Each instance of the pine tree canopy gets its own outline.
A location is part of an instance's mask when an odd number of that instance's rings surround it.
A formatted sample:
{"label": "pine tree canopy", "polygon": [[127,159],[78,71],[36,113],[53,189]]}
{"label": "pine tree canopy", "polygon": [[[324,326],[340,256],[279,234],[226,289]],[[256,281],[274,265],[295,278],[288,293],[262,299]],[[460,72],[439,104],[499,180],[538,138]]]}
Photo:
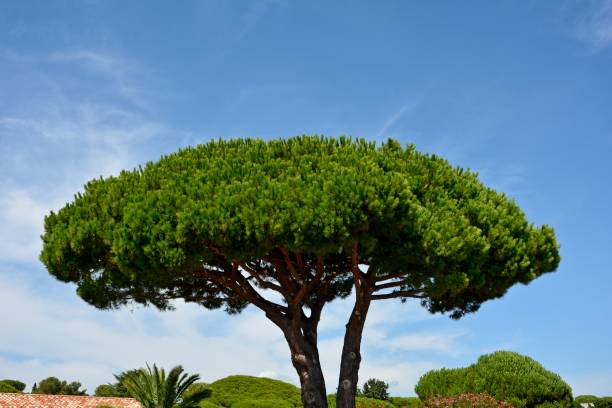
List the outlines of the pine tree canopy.
{"label": "pine tree canopy", "polygon": [[[271,289],[306,307],[350,294],[357,265],[375,278],[371,299],[418,297],[431,312],[449,312],[453,318],[476,310],[483,301],[502,296],[514,283],[527,283],[546,272],[555,271],[560,259],[554,232],[549,226],[532,226],[514,201],[482,184],[475,173],[453,166],[438,156],[420,153],[412,145],[405,148],[393,140],[381,145],[361,139],[303,136],[280,140],[241,139],[213,141],[203,145],[185,148],[135,170],[122,172],[117,176],[92,180],[63,209],[46,216],[41,259],[51,274],[61,281],[75,282],[79,296],[97,308],[115,308],[130,302],[150,304],[162,309],[171,307],[170,300],[179,298],[211,308],[224,307],[230,313],[238,312],[248,304],[272,307],[256,288]],[[281,312],[285,306],[274,304]]]}

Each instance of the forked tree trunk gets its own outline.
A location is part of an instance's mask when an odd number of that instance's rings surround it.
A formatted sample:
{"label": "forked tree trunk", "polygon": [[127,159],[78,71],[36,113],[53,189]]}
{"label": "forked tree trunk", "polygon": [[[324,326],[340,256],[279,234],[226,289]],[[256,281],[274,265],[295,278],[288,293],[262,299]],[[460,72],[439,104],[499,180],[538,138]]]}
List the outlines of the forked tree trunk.
{"label": "forked tree trunk", "polygon": [[301,397],[304,408],[327,408],[327,403],[326,388],[320,363],[317,345],[317,335],[316,328],[302,328],[292,326],[282,329],[291,351],[291,361],[299,376],[301,385]]}
{"label": "forked tree trunk", "polygon": [[358,381],[358,375],[361,359],[360,349],[364,325],[371,300],[368,296],[358,297],[346,327],[343,348],[341,358],[341,363],[338,387],[336,398],[336,408],[355,408],[355,400]]}

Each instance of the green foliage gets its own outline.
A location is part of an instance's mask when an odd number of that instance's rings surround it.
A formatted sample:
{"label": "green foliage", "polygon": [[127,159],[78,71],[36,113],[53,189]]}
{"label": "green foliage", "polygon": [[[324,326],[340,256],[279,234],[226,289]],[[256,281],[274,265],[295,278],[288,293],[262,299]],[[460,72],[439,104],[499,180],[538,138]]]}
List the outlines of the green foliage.
{"label": "green foliage", "polygon": [[58,395],[87,395],[86,390],[80,390],[81,382],[73,382],[69,383],[66,381],[61,381],[55,377],[47,377],[39,382],[33,386],[32,393],[35,394]]}
{"label": "green foliage", "polygon": [[417,397],[390,397],[389,400],[395,407],[402,408],[422,408],[422,401]]}
{"label": "green foliage", "polygon": [[[277,380],[257,377],[236,375],[227,377],[214,382],[210,384],[211,394],[210,401],[224,407],[248,407],[248,404],[271,404],[275,402],[279,403],[274,407],[301,407],[301,392],[299,388],[293,385]],[[253,405],[253,407],[263,407],[268,405]]]}
{"label": "green foliage", "polygon": [[[388,401],[371,398],[361,396],[357,396],[355,400],[356,408],[395,408],[397,407]],[[336,407],[336,394],[330,394],[327,398],[328,403],[328,407]]]}
{"label": "green foliage", "polygon": [[195,408],[199,407],[199,402],[210,395],[210,390],[196,390],[187,395],[185,394],[187,389],[199,379],[199,375],[190,375],[186,374],[181,366],[177,366],[170,370],[167,376],[164,369],[159,369],[154,364],[152,368],[147,365],[147,369],[133,370],[115,376],[125,387],[134,399],[139,401],[143,408]]}
{"label": "green foliage", "polygon": [[553,230],[547,226],[537,227],[529,224],[520,208],[509,198],[481,184],[476,174],[453,166],[437,156],[418,153],[412,145],[404,149],[395,140],[383,145],[343,137],[336,139],[314,136],[303,136],[283,140],[235,139],[186,148],[133,171],[124,171],[118,176],[91,180],[69,205],[46,217],[41,260],[53,276],[63,281],[77,283],[79,296],[98,308],[118,307],[132,301],[168,308],[168,298],[181,297],[209,308],[225,307],[229,312],[239,312],[247,303],[237,295],[222,294],[219,286],[193,274],[194,269],[206,267],[226,269],[228,260],[253,263],[281,247],[304,258],[323,257],[326,267],[343,272],[332,280],[325,301],[349,295],[353,279],[346,261],[354,244],[359,244],[360,260],[367,261],[373,274],[405,273],[406,290],[417,289],[427,294],[422,303],[432,312],[448,312],[455,318],[476,310],[483,301],[502,296],[515,282],[528,283],[543,273],[555,270],[560,260]]}
{"label": "green foliage", "polygon": [[0,381],[0,393],[21,393],[21,391],[9,383],[4,381]]}
{"label": "green foliage", "polygon": [[196,394],[201,395],[205,395],[207,398],[211,396],[212,391],[209,384],[203,383],[199,383],[195,382],[188,387],[187,388],[183,394],[183,398],[190,398],[192,394],[193,395]]}
{"label": "green foliage", "polygon": [[117,397],[115,387],[113,384],[102,384],[102,385],[97,386],[94,392],[94,396],[101,397]]}
{"label": "green foliage", "polygon": [[16,389],[20,392],[22,392],[25,390],[26,384],[20,381],[16,380],[8,379],[4,379],[6,380],[0,380],[0,383],[8,384]]}
{"label": "green foliage", "polygon": [[123,378],[127,375],[132,372],[136,372],[138,370],[132,370],[119,374],[119,379],[116,383],[112,384],[103,384],[98,386],[95,390],[94,395],[100,397],[130,397],[130,394],[123,384],[121,380]]}
{"label": "green foliage", "polygon": [[199,406],[202,408],[222,408],[222,406],[218,404],[211,401],[209,400],[211,399],[205,399],[201,401]]}
{"label": "green foliage", "polygon": [[388,390],[389,385],[385,382],[379,379],[371,378],[364,383],[363,389],[361,393],[362,397],[366,397],[381,400],[385,400],[389,399],[389,395]]}
{"label": "green foliage", "polygon": [[580,395],[574,399],[574,408],[584,408],[579,404],[586,403],[590,403],[592,408],[612,408],[612,397],[599,397],[591,395]]}
{"label": "green foliage", "polygon": [[278,399],[243,399],[232,404],[230,408],[293,408],[296,406],[289,402]]}
{"label": "green foliage", "polygon": [[526,356],[511,352],[499,351],[494,353],[481,356],[477,363],[466,368],[433,370],[423,375],[415,387],[415,391],[422,400],[437,396],[452,396],[464,393],[485,393],[489,394],[497,399],[506,401],[519,408],[525,408],[551,406],[568,408],[572,406],[572,392],[570,387],[562,380],[560,376],[545,369],[536,361]]}
{"label": "green foliage", "polygon": [[577,403],[595,403],[599,398],[599,397],[591,395],[582,395],[575,397],[574,401]]}
{"label": "green foliage", "polygon": [[594,408],[612,408],[612,397],[599,397],[594,403]]}

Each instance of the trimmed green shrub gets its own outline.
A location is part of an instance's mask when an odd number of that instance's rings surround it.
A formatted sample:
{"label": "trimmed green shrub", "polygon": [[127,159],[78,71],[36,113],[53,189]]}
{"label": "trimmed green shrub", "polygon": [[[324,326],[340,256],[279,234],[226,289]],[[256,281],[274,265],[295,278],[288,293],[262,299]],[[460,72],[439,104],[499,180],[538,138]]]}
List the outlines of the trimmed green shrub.
{"label": "trimmed green shrub", "polygon": [[582,395],[575,397],[574,401],[577,403],[595,403],[599,398],[599,397],[592,395]]}
{"label": "trimmed green shrub", "polygon": [[[396,408],[391,402],[382,400],[365,397],[356,397],[356,408]],[[336,394],[330,394],[327,399],[328,403],[328,407],[332,408],[336,406]]]}
{"label": "trimmed green shrub", "polygon": [[421,408],[423,404],[421,400],[417,397],[392,397],[388,400],[396,407],[401,408]]}
{"label": "trimmed green shrub", "polygon": [[244,399],[246,400],[241,400],[232,404],[230,408],[294,408],[295,406],[293,403],[279,399]]}
{"label": "trimmed green shrub", "polygon": [[0,393],[22,393],[19,390],[10,384],[2,381],[0,381]]}
{"label": "trimmed green shrub", "polygon": [[392,403],[383,400],[365,397],[356,397],[356,407],[359,408],[396,408]]}
{"label": "trimmed green shrub", "polygon": [[265,378],[238,375],[227,377],[216,381],[210,384],[210,389],[213,391],[208,401],[226,407],[241,407],[243,408],[252,406],[259,408],[267,407],[267,405],[247,405],[261,402],[266,403],[273,401],[283,401],[274,407],[285,408],[302,407],[301,400],[301,392],[299,388],[295,386],[281,381]]}
{"label": "trimmed green shrub", "polygon": [[4,383],[9,385],[13,387],[19,391],[22,392],[25,390],[26,384],[20,381],[16,380],[8,379],[4,379],[6,380],[1,380],[0,383]]}
{"label": "trimmed green shrub", "polygon": [[198,393],[202,395],[206,395],[206,399],[207,398],[211,396],[212,392],[210,385],[206,383],[201,382],[197,382],[192,384],[188,387],[187,388],[183,394],[183,398],[188,398],[194,394]]}
{"label": "trimmed green shrub", "polygon": [[208,399],[207,399],[200,402],[200,407],[203,408],[223,408],[222,406],[216,403],[212,402]]}
{"label": "trimmed green shrub", "polygon": [[612,408],[612,397],[599,397],[591,395],[581,395],[576,397],[574,401],[574,408],[584,408],[579,404],[586,403],[592,404],[592,408]]}
{"label": "trimmed green shrub", "polygon": [[481,356],[477,363],[465,368],[433,370],[423,375],[416,386],[415,391],[422,400],[438,396],[452,396],[464,393],[487,393],[497,399],[506,401],[518,408],[553,407],[572,408],[572,391],[568,384],[563,381],[560,376],[545,369],[537,361],[514,352],[499,351],[494,353]]}
{"label": "trimmed green shrub", "polygon": [[612,397],[602,397],[597,399],[594,403],[595,408],[612,408]]}

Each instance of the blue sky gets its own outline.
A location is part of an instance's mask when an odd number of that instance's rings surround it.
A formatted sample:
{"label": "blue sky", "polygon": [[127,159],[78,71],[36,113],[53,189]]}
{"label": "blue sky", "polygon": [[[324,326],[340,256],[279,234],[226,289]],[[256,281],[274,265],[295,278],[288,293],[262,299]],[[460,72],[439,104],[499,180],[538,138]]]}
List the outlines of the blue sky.
{"label": "blue sky", "polygon": [[[416,304],[378,302],[370,313],[365,335],[361,381],[374,376],[389,381],[393,395],[412,395],[418,377],[431,368],[469,365],[482,353],[505,349],[529,355],[562,376],[578,394],[612,395],[612,276],[611,203],[612,147],[612,1],[505,1],[423,2],[401,1],[353,2],[257,0],[240,2],[213,1],[157,2],[86,1],[4,2],[0,14],[0,305],[0,376],[33,382],[50,375],[82,382],[90,390],[113,379],[112,374],[154,361],[167,366],[181,364],[209,381],[231,374],[265,375],[296,382],[282,335],[257,310],[249,308],[238,318],[178,303],[175,313],[136,308],[113,312],[96,311],[75,296],[74,287],[52,280],[37,259],[44,215],[63,206],[90,178],[112,175],[185,146],[220,137],[286,137],[307,133],[356,136],[381,141],[391,137],[478,172],[485,183],[515,198],[533,223],[555,227],[563,257],[559,271],[510,290],[504,298],[486,303],[479,312],[458,321],[430,315]],[[343,324],[351,307],[350,300],[332,303],[323,313],[321,351],[329,393],[336,387]]]}

